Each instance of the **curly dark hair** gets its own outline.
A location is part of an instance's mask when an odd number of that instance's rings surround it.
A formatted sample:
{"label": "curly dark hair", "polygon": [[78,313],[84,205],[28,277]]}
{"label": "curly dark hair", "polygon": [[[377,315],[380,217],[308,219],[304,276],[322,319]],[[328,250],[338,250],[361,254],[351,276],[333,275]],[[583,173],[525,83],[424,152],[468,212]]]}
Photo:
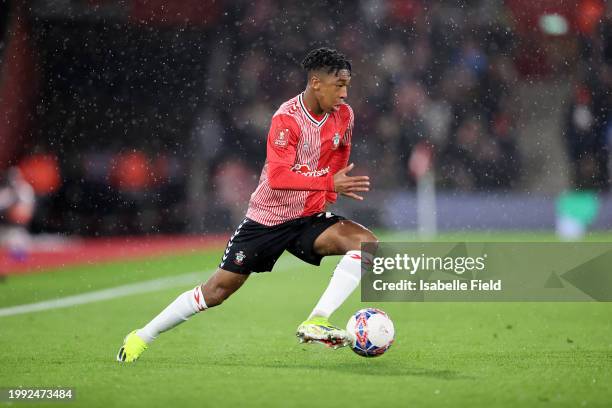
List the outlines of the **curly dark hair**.
{"label": "curly dark hair", "polygon": [[310,51],[303,60],[301,64],[304,69],[308,72],[319,70],[325,70],[329,73],[333,73],[337,74],[339,70],[346,69],[351,73],[351,63],[344,55],[333,49],[323,47]]}

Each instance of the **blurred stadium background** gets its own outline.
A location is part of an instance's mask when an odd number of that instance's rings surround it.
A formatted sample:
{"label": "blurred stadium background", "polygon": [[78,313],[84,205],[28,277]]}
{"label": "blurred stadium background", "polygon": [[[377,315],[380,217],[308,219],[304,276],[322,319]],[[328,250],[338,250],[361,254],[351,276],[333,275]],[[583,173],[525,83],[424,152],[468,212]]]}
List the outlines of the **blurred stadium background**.
{"label": "blurred stadium background", "polygon": [[610,143],[612,139],[612,3],[601,0],[473,0],[469,1],[381,0],[282,2],[278,0],[0,0],[0,405],[7,387],[72,387],[77,397],[70,405],[88,407],[215,406],[308,407],[332,402],[377,406],[515,407],[520,406],[610,406],[612,374],[611,304],[606,302],[508,303],[363,303],[357,290],[333,316],[339,326],[355,311],[366,306],[381,307],[393,318],[397,332],[393,350],[379,359],[364,359],[346,351],[296,345],[294,331],[326,286],[336,258],[327,257],[320,269],[283,255],[272,274],[255,274],[231,300],[161,337],[136,366],[120,366],[114,358],[123,337],[175,299],[178,292],[207,279],[216,267],[226,238],[242,218],[265,157],[265,140],[271,116],[278,105],[302,90],[306,79],[298,64],[308,50],[322,45],[336,47],[352,58],[354,73],[348,101],[356,112],[353,154],[357,174],[369,174],[374,187],[363,203],[340,199],[333,210],[375,229],[381,240],[516,241],[554,241],[558,238],[612,242],[612,200],[610,196]]}
{"label": "blurred stadium background", "polygon": [[[277,106],[303,89],[305,80],[298,63],[309,49],[324,45],[338,48],[353,60],[354,71],[349,100],[357,115],[352,159],[357,173],[372,176],[374,189],[363,204],[341,200],[335,210],[377,229],[412,230],[429,221],[428,230],[560,230],[569,237],[579,237],[586,228],[612,228],[612,201],[608,194],[610,182],[609,144],[612,139],[610,91],[612,87],[612,7],[601,0],[483,1],[362,0],[334,5],[313,1],[307,7],[287,6],[281,1],[145,0],[13,0],[0,5],[0,172],[17,165],[36,193],[36,209],[28,229],[34,234],[55,233],[84,236],[227,232],[241,219],[265,158],[265,140],[270,119]],[[419,190],[428,198],[419,205]]]}

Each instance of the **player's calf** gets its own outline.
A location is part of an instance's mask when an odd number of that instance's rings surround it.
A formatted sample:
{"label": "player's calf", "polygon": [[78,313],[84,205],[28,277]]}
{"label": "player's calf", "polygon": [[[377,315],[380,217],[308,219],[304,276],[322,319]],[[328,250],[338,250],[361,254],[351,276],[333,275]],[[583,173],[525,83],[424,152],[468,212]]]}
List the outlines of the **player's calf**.
{"label": "player's calf", "polygon": [[230,272],[219,269],[205,284],[196,286],[194,289],[187,291],[180,295],[158,315],[142,328],[134,331],[127,336],[117,355],[117,360],[123,362],[132,362],[138,359],[152,341],[156,339],[158,335],[170,329],[187,320],[192,316],[209,308],[219,305],[242,285],[248,276]]}
{"label": "player's calf", "polygon": [[244,284],[249,275],[245,274],[241,274],[220,269],[218,269],[201,288],[206,303],[209,308],[220,305]]}

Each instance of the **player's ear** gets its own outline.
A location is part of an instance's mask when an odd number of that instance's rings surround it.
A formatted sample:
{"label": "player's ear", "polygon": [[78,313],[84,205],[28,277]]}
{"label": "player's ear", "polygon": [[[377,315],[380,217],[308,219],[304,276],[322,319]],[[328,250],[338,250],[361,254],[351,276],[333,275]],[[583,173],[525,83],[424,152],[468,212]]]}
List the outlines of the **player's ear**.
{"label": "player's ear", "polygon": [[311,88],[317,91],[318,91],[321,85],[321,82],[319,77],[315,74],[313,74],[310,78],[310,80],[309,80]]}

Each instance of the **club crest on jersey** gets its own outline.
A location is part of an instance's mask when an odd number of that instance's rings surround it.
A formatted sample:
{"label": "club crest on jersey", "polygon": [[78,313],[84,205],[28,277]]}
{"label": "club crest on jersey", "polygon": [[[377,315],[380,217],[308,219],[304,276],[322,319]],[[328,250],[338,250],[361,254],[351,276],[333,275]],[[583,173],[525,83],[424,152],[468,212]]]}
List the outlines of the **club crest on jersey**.
{"label": "club crest on jersey", "polygon": [[240,266],[242,266],[245,258],[246,258],[246,256],[242,250],[236,253],[235,258],[233,262],[237,265]]}
{"label": "club crest on jersey", "polygon": [[340,143],[340,136],[338,132],[336,132],[333,137],[332,140],[333,145],[332,149],[337,149]]}
{"label": "club crest on jersey", "polygon": [[274,144],[280,147],[286,147],[287,143],[288,143],[289,129],[281,129],[278,133],[278,134],[274,142]]}

